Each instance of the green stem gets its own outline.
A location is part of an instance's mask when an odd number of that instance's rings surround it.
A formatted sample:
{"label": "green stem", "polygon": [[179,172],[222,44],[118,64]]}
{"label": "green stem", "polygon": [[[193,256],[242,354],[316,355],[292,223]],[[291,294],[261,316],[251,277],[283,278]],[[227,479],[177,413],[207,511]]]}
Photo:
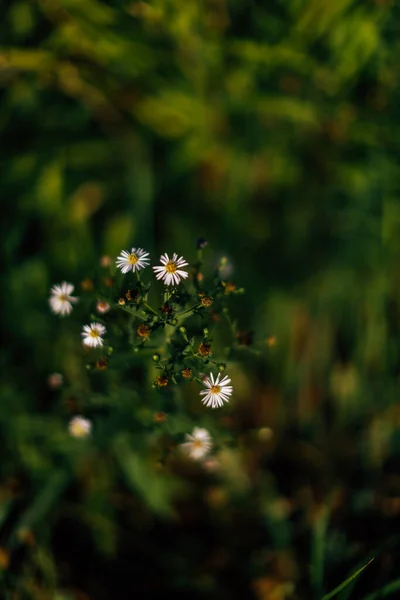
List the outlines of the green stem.
{"label": "green stem", "polygon": [[146,318],[143,317],[136,312],[132,312],[134,311],[132,309],[121,306],[119,306],[119,309],[124,310],[122,311],[126,312],[134,318],[136,317],[137,318],[143,321],[146,321]]}
{"label": "green stem", "polygon": [[177,315],[177,319],[179,319],[184,316],[187,315],[188,317],[190,313],[194,312],[194,310],[201,307],[201,304],[196,304],[196,305],[189,308],[185,310]]}
{"label": "green stem", "polygon": [[154,314],[159,317],[159,315],[156,310],[151,307],[148,303],[143,303],[143,306],[147,308],[148,310]]}

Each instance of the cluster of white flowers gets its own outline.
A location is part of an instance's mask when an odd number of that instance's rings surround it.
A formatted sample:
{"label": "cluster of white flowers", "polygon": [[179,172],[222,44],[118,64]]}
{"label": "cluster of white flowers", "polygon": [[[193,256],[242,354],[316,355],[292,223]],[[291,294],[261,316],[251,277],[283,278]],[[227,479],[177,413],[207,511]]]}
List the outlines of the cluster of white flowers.
{"label": "cluster of white flowers", "polygon": [[[221,372],[216,377],[212,373],[203,379],[205,387],[200,393],[204,405],[213,408],[221,407],[224,403],[228,402],[233,390],[230,379],[226,376],[221,379]],[[165,252],[160,258],[161,265],[152,267],[157,280],[163,281],[166,286],[177,285],[184,279],[188,278],[188,272],[183,269],[189,264],[183,257],[174,252],[171,259]],[[62,317],[70,314],[78,298],[72,295],[74,291],[74,285],[65,281],[51,287],[49,302],[52,311]],[[150,265],[150,257],[148,252],[141,248],[131,248],[130,252],[124,249],[117,258],[116,265],[124,275],[130,272],[137,273]],[[182,449],[192,458],[196,460],[203,458],[208,454],[212,447],[211,437],[206,429],[196,427],[191,435],[186,435],[186,442],[182,444]],[[102,324],[95,321],[83,326],[81,334],[83,346],[94,348],[101,348],[104,344],[104,337],[106,333],[106,327]],[[91,421],[80,416],[76,416],[69,422],[69,432],[76,437],[84,437],[90,434],[91,428]],[[111,308],[108,302],[97,300],[96,309],[99,314],[106,314]],[[58,387],[53,374],[54,382],[49,380],[50,387]],[[108,262],[105,266],[110,266]]]}
{"label": "cluster of white flowers", "polygon": [[[178,253],[174,253],[171,259],[167,253],[160,256],[161,266],[152,267],[156,275],[157,280],[162,280],[167,285],[178,285],[182,279],[187,279],[188,273],[181,268],[190,264],[182,257],[178,257]],[[132,248],[130,252],[124,250],[118,257],[116,263],[117,267],[125,274],[130,271],[135,272],[145,268],[150,265],[149,253],[141,248]]]}

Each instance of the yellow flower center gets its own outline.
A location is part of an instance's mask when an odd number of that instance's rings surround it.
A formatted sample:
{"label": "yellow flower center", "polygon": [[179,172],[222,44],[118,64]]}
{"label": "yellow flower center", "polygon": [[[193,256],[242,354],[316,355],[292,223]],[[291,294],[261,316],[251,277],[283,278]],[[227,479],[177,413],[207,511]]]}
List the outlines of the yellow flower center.
{"label": "yellow flower center", "polygon": [[92,329],[89,335],[94,338],[100,337],[98,336],[100,335],[98,330],[96,329]]}
{"label": "yellow flower center", "polygon": [[59,295],[59,300],[62,302],[68,301],[68,295],[64,293],[63,293]]}
{"label": "yellow flower center", "polygon": [[193,442],[193,446],[196,448],[202,448],[203,446],[203,441],[198,439],[195,439]]}
{"label": "yellow flower center", "polygon": [[129,264],[134,265],[138,262],[138,258],[136,254],[131,254],[133,253],[129,254],[128,259]]}
{"label": "yellow flower center", "polygon": [[86,436],[88,432],[84,425],[80,423],[74,423],[71,427],[71,433],[76,437],[82,437]]}
{"label": "yellow flower center", "polygon": [[171,260],[169,260],[167,264],[166,263],[165,268],[167,272],[172,274],[176,272],[177,270],[177,266],[175,262]]}
{"label": "yellow flower center", "polygon": [[221,387],[217,385],[213,385],[215,386],[212,386],[210,390],[212,394],[219,394],[221,390]]}

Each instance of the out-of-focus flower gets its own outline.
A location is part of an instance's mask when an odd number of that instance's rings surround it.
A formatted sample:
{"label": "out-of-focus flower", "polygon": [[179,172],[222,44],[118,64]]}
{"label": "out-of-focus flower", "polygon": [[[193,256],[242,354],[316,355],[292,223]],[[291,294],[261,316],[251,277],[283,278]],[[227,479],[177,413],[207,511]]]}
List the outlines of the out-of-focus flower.
{"label": "out-of-focus flower", "polygon": [[108,365],[108,359],[105,357],[103,357],[95,362],[95,367],[100,370],[103,370],[107,369]]}
{"label": "out-of-focus flower", "polygon": [[78,301],[78,298],[72,296],[74,289],[73,285],[64,281],[60,284],[56,285],[51,288],[51,295],[49,299],[49,303],[52,311],[56,314],[63,316],[67,315],[71,313],[73,307],[72,305]]}
{"label": "out-of-focus flower", "polygon": [[73,437],[81,438],[86,437],[91,433],[92,425],[91,421],[81,416],[74,416],[70,421],[68,426],[69,432]]}
{"label": "out-of-focus flower", "polygon": [[165,412],[159,411],[154,414],[154,419],[156,423],[163,423],[167,421],[168,417],[168,416]]}
{"label": "out-of-focus flower", "polygon": [[212,441],[211,437],[209,433],[206,429],[202,428],[194,427],[192,434],[186,434],[185,439],[187,441],[181,444],[181,449],[192,459],[196,460],[200,460],[208,454],[212,447]]}
{"label": "out-of-focus flower", "polygon": [[233,390],[232,386],[229,385],[231,381],[226,375],[221,381],[221,374],[219,373],[215,379],[212,373],[204,381],[206,389],[201,391],[200,395],[204,396],[202,399],[203,404],[212,408],[222,407],[224,402],[228,402]]}
{"label": "out-of-focus flower", "polygon": [[112,263],[112,260],[110,256],[106,255],[105,255],[100,258],[100,265],[105,268],[110,267]]}
{"label": "out-of-focus flower", "polygon": [[223,280],[222,285],[223,285],[225,294],[229,294],[233,293],[236,289],[236,285],[232,282],[224,282]]}
{"label": "out-of-focus flower", "polygon": [[91,279],[87,278],[81,282],[81,287],[83,291],[92,291],[94,287],[93,282]]}
{"label": "out-of-focus flower", "polygon": [[179,284],[182,279],[188,278],[188,273],[180,268],[186,266],[189,264],[183,257],[179,257],[175,252],[173,255],[171,260],[166,253],[160,257],[161,266],[152,267],[158,280],[163,280],[166,285]]}
{"label": "out-of-focus flower", "polygon": [[225,256],[219,260],[218,267],[219,274],[221,278],[225,279],[231,275],[233,271],[233,266],[229,259]]}
{"label": "out-of-focus flower", "polygon": [[62,374],[58,373],[53,373],[48,376],[47,382],[49,387],[54,390],[60,388],[63,384],[63,378]]}
{"label": "out-of-focus flower", "polygon": [[150,265],[149,253],[144,250],[140,248],[132,248],[130,252],[126,251],[122,251],[118,257],[116,263],[117,267],[125,274],[130,271],[134,272],[145,268]]}
{"label": "out-of-focus flower", "polygon": [[102,336],[105,334],[106,330],[105,326],[97,322],[93,322],[88,325],[84,326],[81,334],[83,339],[83,345],[91,347],[103,347],[103,340]]}
{"label": "out-of-focus flower", "polygon": [[203,249],[208,245],[208,241],[204,238],[201,237],[197,239],[196,244],[197,249]]}
{"label": "out-of-focus flower", "polygon": [[100,300],[99,299],[96,305],[96,309],[98,313],[103,314],[107,313],[110,309],[110,305],[107,302]]}

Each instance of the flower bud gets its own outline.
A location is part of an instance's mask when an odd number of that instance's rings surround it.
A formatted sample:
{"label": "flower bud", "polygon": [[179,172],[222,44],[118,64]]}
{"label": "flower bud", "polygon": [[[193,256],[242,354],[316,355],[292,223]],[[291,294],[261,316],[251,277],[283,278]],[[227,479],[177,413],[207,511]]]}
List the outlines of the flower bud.
{"label": "flower bud", "polygon": [[154,414],[154,421],[157,423],[161,423],[165,422],[168,418],[167,414],[165,412],[159,411]]}
{"label": "flower bud", "polygon": [[150,330],[148,326],[143,323],[137,327],[137,328],[136,332],[139,337],[146,339],[150,334]]}
{"label": "flower bud", "polygon": [[95,362],[95,365],[97,369],[101,370],[105,370],[108,366],[108,359],[105,357],[103,357]]}
{"label": "flower bud", "polygon": [[118,303],[120,306],[124,306],[126,303],[125,299],[121,297],[120,299],[119,297]]}
{"label": "flower bud", "polygon": [[182,334],[186,333],[186,328],[183,326],[182,325],[179,329],[179,330]]}
{"label": "flower bud", "polygon": [[198,352],[204,357],[210,356],[212,354],[211,349],[211,345],[206,343],[201,343],[198,348]]}
{"label": "flower bud", "polygon": [[106,255],[105,255],[100,258],[100,265],[104,268],[110,267],[112,264],[112,260],[110,256]]}
{"label": "flower bud", "polygon": [[213,300],[211,296],[203,296],[201,299],[201,305],[205,307],[208,307],[212,305],[213,301]]}
{"label": "flower bud", "polygon": [[158,376],[156,380],[156,384],[159,388],[164,387],[166,387],[168,384],[168,378],[165,376]]}
{"label": "flower bud", "polygon": [[154,354],[152,358],[154,362],[159,362],[160,358],[160,356],[157,352],[156,354]]}
{"label": "flower bud", "polygon": [[99,299],[96,305],[96,309],[98,313],[103,314],[107,313],[110,309],[110,305],[107,302],[100,300]]}
{"label": "flower bud", "polygon": [[88,278],[85,278],[81,283],[81,287],[83,291],[92,291],[94,287],[92,280]]}
{"label": "flower bud", "polygon": [[62,374],[58,373],[53,373],[48,376],[47,382],[50,389],[54,390],[60,388],[63,384],[63,378]]}
{"label": "flower bud", "polygon": [[182,369],[181,374],[184,379],[191,379],[193,374],[191,369],[188,367],[184,367],[186,368]]}

